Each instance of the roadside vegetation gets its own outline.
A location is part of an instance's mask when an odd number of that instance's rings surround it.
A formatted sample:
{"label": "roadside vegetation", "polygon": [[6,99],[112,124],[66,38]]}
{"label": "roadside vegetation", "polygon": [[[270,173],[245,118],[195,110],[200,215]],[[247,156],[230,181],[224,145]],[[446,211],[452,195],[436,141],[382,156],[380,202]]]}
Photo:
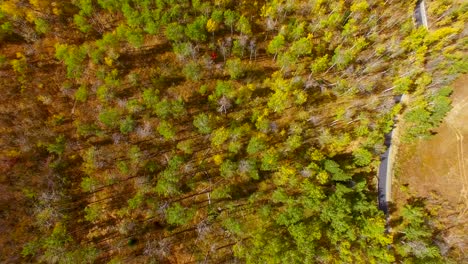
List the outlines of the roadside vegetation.
{"label": "roadside vegetation", "polygon": [[[426,1],[432,21],[430,30],[415,26],[413,16],[416,1],[317,1],[273,0],[269,1],[193,0],[84,0],[62,1],[36,0],[2,0],[0,4],[0,117],[0,182],[7,191],[1,196],[2,228],[0,260],[8,262],[83,263],[323,263],[448,263],[437,244],[437,230],[422,203],[410,201],[387,233],[386,217],[377,207],[376,169],[385,150],[384,135],[392,129],[394,117],[403,112],[409,126],[405,138],[410,141],[430,134],[450,108],[450,82],[461,72],[467,72],[465,25],[468,5],[446,0]],[[393,96],[408,93],[412,99],[406,108],[394,103]]]}

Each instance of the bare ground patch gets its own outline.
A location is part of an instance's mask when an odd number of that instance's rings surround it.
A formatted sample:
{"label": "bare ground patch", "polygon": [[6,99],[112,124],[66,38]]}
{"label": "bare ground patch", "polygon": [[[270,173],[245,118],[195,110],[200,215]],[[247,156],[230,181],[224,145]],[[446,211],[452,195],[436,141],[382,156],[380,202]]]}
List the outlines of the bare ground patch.
{"label": "bare ground patch", "polygon": [[454,91],[451,97],[453,101],[453,109],[449,112],[442,125],[436,130],[437,134],[427,140],[423,140],[413,145],[406,145],[400,144],[397,159],[393,189],[397,209],[408,197],[412,195],[426,198],[431,210],[436,214],[442,230],[445,241],[451,248],[450,253],[463,263],[468,260],[467,252],[468,248],[468,193],[468,97],[468,75],[462,75],[453,85]]}

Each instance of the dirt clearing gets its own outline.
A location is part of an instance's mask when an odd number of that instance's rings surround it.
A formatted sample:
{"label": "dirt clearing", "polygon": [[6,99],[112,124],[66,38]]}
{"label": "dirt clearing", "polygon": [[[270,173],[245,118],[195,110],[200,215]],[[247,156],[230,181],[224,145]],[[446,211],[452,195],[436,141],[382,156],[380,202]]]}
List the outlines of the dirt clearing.
{"label": "dirt clearing", "polygon": [[451,97],[453,101],[453,108],[448,114],[441,126],[436,130],[437,134],[429,139],[421,141],[411,146],[400,146],[395,167],[395,176],[393,189],[397,206],[411,195],[427,198],[428,206],[437,213],[438,219],[443,226],[445,240],[452,248],[451,252],[462,262],[468,261],[466,253],[468,246],[468,149],[468,75],[464,74],[452,85],[454,91]]}

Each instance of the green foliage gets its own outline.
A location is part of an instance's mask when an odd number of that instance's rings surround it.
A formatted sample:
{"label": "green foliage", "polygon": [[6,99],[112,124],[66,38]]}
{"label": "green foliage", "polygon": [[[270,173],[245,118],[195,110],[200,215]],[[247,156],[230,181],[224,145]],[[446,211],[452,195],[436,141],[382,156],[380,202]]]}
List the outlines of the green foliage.
{"label": "green foliage", "polygon": [[171,115],[174,117],[181,117],[186,115],[187,113],[185,108],[184,101],[181,99],[177,99],[179,100],[173,100],[171,103]]}
{"label": "green foliage", "polygon": [[427,137],[431,135],[431,130],[438,126],[445,116],[447,112],[451,110],[451,101],[449,97],[452,88],[446,87],[439,89],[439,91],[433,95],[429,95],[414,102],[414,106],[411,110],[407,111],[403,118],[407,121],[407,127],[404,136],[404,140],[408,141],[412,141],[416,138]]}
{"label": "green foliage", "polygon": [[222,225],[230,232],[238,235],[242,234],[242,224],[237,220],[232,218],[228,218],[223,221]]}
{"label": "green foliage", "polygon": [[[180,60],[184,60],[193,55],[193,47],[191,43],[187,42],[180,42],[182,43],[177,43],[173,44],[173,49],[175,53]],[[196,62],[191,62],[194,63]]]}
{"label": "green foliage", "polygon": [[279,34],[280,35],[275,36],[270,42],[267,48],[267,51],[271,54],[277,54],[282,50],[285,48],[285,38],[283,35]]}
{"label": "green foliage", "polygon": [[182,71],[186,78],[192,81],[198,81],[202,79],[203,77],[203,70],[199,64],[195,62],[191,62],[187,64],[186,64],[183,69]]}
{"label": "green foliage", "polygon": [[127,163],[128,162],[123,161],[119,161],[118,163],[117,161],[117,167],[120,173],[124,174],[125,175],[130,173],[130,169]]}
{"label": "green foliage", "polygon": [[55,250],[62,248],[69,242],[73,241],[72,240],[71,236],[67,233],[66,227],[61,223],[57,223],[54,227],[52,232],[49,236],[45,238],[42,244],[44,249],[52,251]]}
{"label": "green foliage", "polygon": [[226,160],[221,164],[220,169],[221,176],[225,178],[229,178],[233,177],[237,168],[237,164],[234,162],[230,160]]}
{"label": "green foliage", "polygon": [[142,193],[138,192],[134,197],[128,200],[128,208],[132,210],[136,209],[141,206],[144,201],[144,195]]}
{"label": "green foliage", "polygon": [[340,167],[339,164],[332,160],[325,160],[324,165],[325,170],[328,172],[332,174],[332,180],[339,181],[345,181],[351,179],[351,176],[343,171]]}
{"label": "green foliage", "polygon": [[223,127],[217,129],[213,132],[211,140],[211,144],[216,147],[220,147],[229,137],[229,130]]}
{"label": "green foliage", "polygon": [[92,28],[92,27],[89,23],[87,19],[83,16],[79,14],[75,14],[73,18],[74,22],[74,23],[78,28],[81,32],[86,33],[88,33]]}
{"label": "green foliage", "polygon": [[211,15],[211,19],[213,19],[217,24],[222,23],[224,16],[223,12],[224,11],[216,9],[218,10],[214,10]]}
{"label": "green foliage", "polygon": [[225,96],[229,98],[232,98],[234,95],[234,89],[231,83],[230,82],[222,81],[217,81],[215,91],[215,95],[218,97]]}
{"label": "green foliage", "polygon": [[442,121],[446,114],[452,109],[450,96],[452,92],[452,88],[448,87],[443,87],[432,97],[432,101],[433,103],[430,107],[432,114],[431,119],[431,123],[432,123],[434,127],[439,125]]}
{"label": "green foliage", "polygon": [[135,126],[135,121],[129,116],[127,116],[126,119],[122,120],[120,123],[120,132],[124,134],[127,134],[133,131]]}
{"label": "green foliage", "polygon": [[119,121],[120,115],[117,109],[109,108],[111,109],[107,109],[101,112],[98,117],[99,121],[101,122],[108,127],[112,128],[117,126]]}
{"label": "green foliage", "polygon": [[193,41],[198,42],[202,42],[206,40],[207,36],[206,28],[205,26],[207,22],[208,19],[204,16],[198,16],[192,23],[188,24],[186,28],[185,29],[185,33],[188,38]]}
{"label": "green foliage", "polygon": [[298,222],[302,219],[304,213],[302,208],[300,207],[296,207],[290,206],[292,207],[288,207],[285,211],[280,214],[276,220],[276,222],[280,225],[290,226]]}
{"label": "green foliage", "polygon": [[356,165],[360,166],[364,166],[368,165],[372,161],[372,157],[373,157],[372,153],[367,150],[363,148],[357,148],[353,153],[354,161]]}
{"label": "green foliage", "polygon": [[90,177],[87,177],[83,178],[80,185],[82,190],[85,192],[93,192],[99,185],[99,181],[94,178]]}
{"label": "green foliage", "polygon": [[98,220],[102,212],[101,211],[98,206],[94,205],[89,205],[84,209],[85,215],[85,220],[89,221],[90,222],[94,222]]}
{"label": "green foliage", "polygon": [[39,18],[34,20],[35,25],[35,29],[38,33],[43,34],[47,33],[49,30],[49,25],[46,20]]}
{"label": "green foliage", "polygon": [[247,146],[247,148],[246,150],[249,155],[255,154],[266,149],[266,145],[264,141],[259,137],[255,137],[257,136],[251,138]]}
{"label": "green foliage", "polygon": [[140,148],[136,145],[132,145],[134,146],[131,146],[128,152],[128,156],[130,160],[131,164],[135,165],[139,163],[141,160],[141,152]]}
{"label": "green foliage", "polygon": [[262,157],[261,170],[270,171],[274,170],[277,168],[279,159],[279,155],[277,151],[273,148],[271,148],[266,151],[262,153]]}
{"label": "green foliage", "polygon": [[149,89],[145,89],[143,92],[143,101],[146,106],[151,109],[152,108],[159,102],[158,92],[157,90]]}
{"label": "green foliage", "polygon": [[304,35],[306,24],[305,22],[302,22],[296,25],[292,26],[292,32],[291,30],[290,35],[294,41],[300,38]]}
{"label": "green foliage", "polygon": [[74,1],[74,5],[78,6],[80,9],[80,13],[85,16],[88,16],[92,14],[93,8],[92,0],[76,0],[78,1]]}
{"label": "green foliage", "polygon": [[310,40],[306,38],[303,37],[296,41],[292,43],[292,44],[289,50],[294,56],[301,56],[310,54],[312,51],[312,45]]}
{"label": "green foliage", "polygon": [[27,63],[25,57],[21,55],[18,59],[14,59],[10,61],[10,63],[14,71],[21,74],[25,74],[27,69]]}
{"label": "green foliage", "polygon": [[369,7],[369,5],[366,0],[360,0],[362,1],[357,1],[352,4],[350,9],[352,13],[353,12],[362,12],[366,11]]}
{"label": "green foliage", "polygon": [[142,111],[143,110],[143,106],[140,104],[139,100],[135,99],[130,99],[132,100],[129,100],[126,106],[126,110],[131,114],[136,114]]}
{"label": "green foliage", "polygon": [[73,45],[61,44],[55,44],[55,51],[56,49],[55,56],[56,58],[63,61],[67,67],[67,77],[80,77],[82,72],[82,65],[87,55],[87,51],[85,46],[78,47]]}
{"label": "green foliage", "polygon": [[153,112],[157,114],[158,116],[159,117],[164,119],[168,117],[170,115],[171,111],[171,103],[166,99],[164,99],[160,101],[153,106]]}
{"label": "green foliage", "polygon": [[157,129],[158,129],[159,134],[165,138],[167,140],[173,139],[175,137],[176,133],[175,128],[168,122],[163,120],[163,121],[160,122]]}
{"label": "green foliage", "polygon": [[198,114],[194,119],[193,124],[198,130],[201,134],[208,134],[212,131],[210,123],[210,119],[208,115],[204,113],[200,113],[202,114]]}
{"label": "green foliage", "polygon": [[289,150],[292,151],[293,151],[298,148],[302,145],[302,137],[299,135],[292,135],[290,136],[289,136],[286,142],[286,144]]}
{"label": "green foliage", "polygon": [[229,9],[225,11],[224,12],[224,21],[225,25],[227,25],[231,30],[231,35],[233,32],[233,27],[239,16],[240,15],[236,12]]}
{"label": "green foliage", "polygon": [[2,37],[2,35],[9,35],[13,33],[13,27],[11,22],[5,22],[0,25],[0,37]]}
{"label": "green foliage", "polygon": [[344,70],[354,59],[354,57],[351,50],[347,50],[340,46],[336,48],[333,56],[332,59],[333,64],[335,64],[339,70]]}
{"label": "green foliage", "polygon": [[177,148],[182,151],[186,154],[192,154],[193,152],[193,140],[184,140],[186,141],[182,141],[177,144]]}
{"label": "green foliage", "polygon": [[413,82],[412,81],[409,77],[405,77],[401,78],[397,78],[393,83],[393,84],[395,88],[395,93],[398,94],[402,94],[408,92]]}
{"label": "green foliage", "polygon": [[87,246],[82,248],[81,247],[73,251],[69,252],[67,252],[64,258],[64,259],[60,262],[65,264],[82,263],[90,264],[95,263],[95,262],[99,255],[99,250],[91,246]]}
{"label": "green foliage", "polygon": [[230,191],[231,191],[230,186],[222,186],[219,188],[214,189],[211,193],[211,199],[218,199],[231,198]]}
{"label": "green foliage", "polygon": [[104,103],[110,101],[108,100],[112,99],[113,95],[110,90],[108,86],[106,85],[102,85],[98,87],[96,93],[97,97],[100,101]]}
{"label": "green foliage", "polygon": [[128,43],[130,43],[133,47],[137,48],[141,47],[144,43],[144,37],[141,31],[134,30],[132,29],[133,30],[128,30],[125,34],[125,38],[127,39]]}
{"label": "green foliage", "polygon": [[231,59],[227,60],[226,65],[227,71],[231,78],[232,79],[238,79],[242,77],[244,73],[243,68],[243,66],[241,60],[238,58],[234,58],[236,59]]}
{"label": "green foliage", "polygon": [[237,30],[243,35],[251,35],[252,33],[250,24],[248,20],[245,16],[241,16],[237,22],[236,25],[236,30]]}
{"label": "green foliage", "polygon": [[7,60],[6,56],[1,54],[0,55],[0,67],[2,67],[6,64]]}
{"label": "green foliage", "polygon": [[[396,115],[404,110],[406,137],[413,139],[430,134],[450,109],[450,89],[444,86],[467,68],[463,37],[466,8],[447,0],[431,1],[427,11],[435,18],[430,29],[415,28],[410,5],[367,0],[343,1],[124,0],[90,0],[54,1],[36,0],[27,1],[7,0],[0,4],[0,36],[4,49],[0,61],[1,70],[13,72],[2,76],[3,94],[14,102],[1,107],[5,114],[2,135],[6,144],[4,164],[34,210],[33,218],[17,212],[22,224],[5,239],[23,241],[24,226],[37,238],[23,247],[23,262],[62,263],[124,262],[137,253],[138,261],[167,263],[180,250],[193,255],[192,261],[262,263],[446,263],[434,242],[439,240],[437,226],[428,210],[409,201],[389,223],[377,207],[372,173],[383,143],[384,134],[392,129]],[[394,94],[409,93],[411,98],[404,109],[381,92],[393,89]],[[37,144],[49,152],[48,170],[41,170],[42,152],[32,151],[27,142],[53,142]],[[112,246],[135,246],[101,253],[92,246],[110,237]],[[15,174],[28,174],[32,167],[35,181],[44,177],[47,184],[30,185]],[[69,203],[83,204],[86,199],[88,204],[80,212],[69,214]],[[46,48],[56,40],[54,63]],[[70,32],[50,29],[63,29],[62,22],[72,22]],[[77,241],[73,242],[65,227],[72,228]],[[85,33],[72,36],[76,28]],[[267,62],[270,54],[276,63]],[[112,223],[121,227],[116,233]]]}
{"label": "green foliage", "polygon": [[47,151],[50,153],[54,153],[60,156],[61,155],[62,155],[65,149],[65,143],[66,143],[64,134],[59,136],[55,138],[55,143],[49,144],[47,146]]}
{"label": "green foliage", "polygon": [[85,85],[81,85],[77,90],[75,93],[75,99],[80,102],[85,102],[87,100],[88,94],[87,87]]}
{"label": "green foliage", "polygon": [[411,261],[417,263],[421,262],[432,263],[444,263],[440,250],[437,246],[433,245],[432,240],[434,236],[434,229],[427,225],[430,217],[423,206],[419,205],[405,205],[401,213],[402,223],[398,228],[405,236],[400,237],[395,245],[396,245],[396,251],[400,257],[406,261]]}
{"label": "green foliage", "polygon": [[184,27],[181,25],[177,23],[170,23],[172,24],[168,24],[166,28],[165,35],[167,38],[168,39],[172,41],[177,42],[181,41],[184,37]]}
{"label": "green foliage", "polygon": [[96,45],[99,49],[104,50],[114,47],[118,44],[120,40],[115,32],[108,32],[103,34],[102,39],[96,41]]}
{"label": "green foliage", "polygon": [[189,223],[192,219],[194,216],[194,210],[189,208],[184,207],[179,203],[173,203],[166,211],[166,221],[171,225],[185,225]]}
{"label": "green foliage", "polygon": [[232,52],[232,54],[238,57],[242,58],[245,47],[241,45],[240,41],[239,40],[235,40],[233,43]]}
{"label": "green foliage", "polygon": [[34,256],[39,248],[40,245],[39,244],[37,240],[36,241],[32,241],[25,244],[21,252],[21,254],[23,257]]}

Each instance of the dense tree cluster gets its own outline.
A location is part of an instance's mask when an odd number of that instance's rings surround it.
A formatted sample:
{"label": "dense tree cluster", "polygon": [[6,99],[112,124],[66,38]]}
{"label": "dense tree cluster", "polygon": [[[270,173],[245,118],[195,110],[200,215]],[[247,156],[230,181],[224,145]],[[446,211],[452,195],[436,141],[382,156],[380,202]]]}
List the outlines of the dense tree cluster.
{"label": "dense tree cluster", "polygon": [[[447,259],[435,244],[436,232],[423,206],[411,203],[402,210],[400,221],[386,223],[386,216],[377,207],[376,172],[380,155],[384,150],[384,135],[392,129],[395,116],[403,112],[407,125],[405,139],[410,140],[430,134],[450,108],[450,83],[460,72],[467,73],[467,60],[463,52],[468,5],[445,0],[427,1],[431,28],[416,27],[413,14],[416,1],[355,0],[351,1],[295,0],[243,1],[221,0],[83,0],[61,1],[39,0],[2,0],[0,4],[0,65],[2,98],[0,107],[1,181],[7,183],[20,208],[8,203],[1,211],[20,217],[18,221],[6,217],[12,243],[0,250],[1,261],[60,263],[286,263],[445,263]],[[407,110],[394,103],[393,97],[403,93],[411,95]]]}

